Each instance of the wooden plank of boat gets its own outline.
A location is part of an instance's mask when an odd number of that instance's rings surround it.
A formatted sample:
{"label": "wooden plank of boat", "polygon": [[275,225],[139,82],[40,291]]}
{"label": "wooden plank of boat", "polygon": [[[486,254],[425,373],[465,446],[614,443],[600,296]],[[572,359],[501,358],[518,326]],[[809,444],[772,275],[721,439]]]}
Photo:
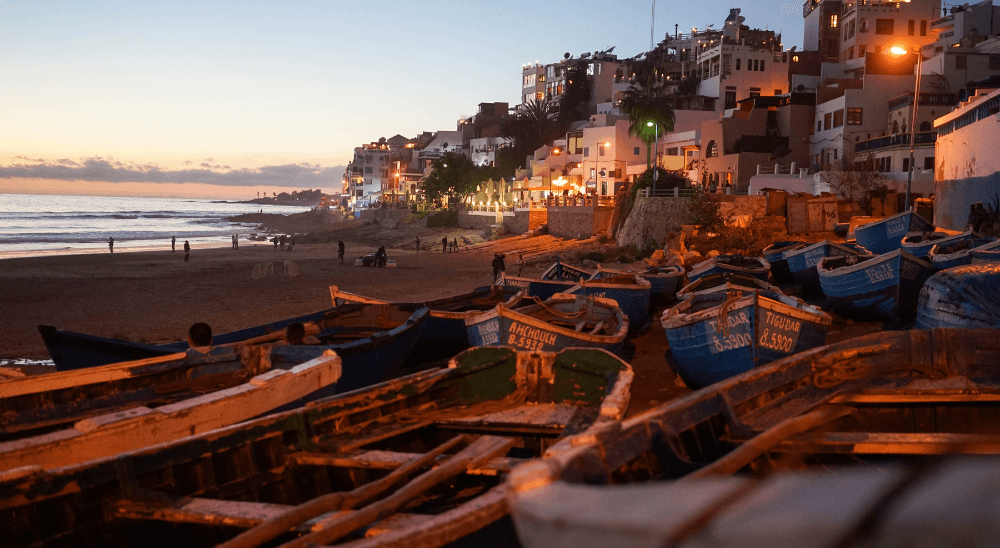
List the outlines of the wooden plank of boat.
{"label": "wooden plank of boat", "polygon": [[831,257],[822,259],[816,268],[823,292],[833,308],[849,313],[879,316],[885,318],[896,318],[902,314],[912,313],[916,308],[920,291],[925,282],[934,272],[929,262],[898,249],[892,252],[877,256]]}
{"label": "wooden plank of boat", "polygon": [[971,252],[989,251],[1000,248],[1000,241],[987,237],[980,237],[973,234],[970,238],[947,243],[939,242],[934,245],[928,253],[928,259],[936,271],[972,264]]}
{"label": "wooden plank of boat", "polygon": [[51,469],[125,452],[192,435],[239,422],[280,407],[336,382],[340,376],[341,362],[335,353],[330,353],[287,370],[272,370],[253,377],[246,383],[152,409],[144,406],[90,418],[77,422],[73,428],[22,439],[0,442],[0,471],[31,465]]}
{"label": "wooden plank of boat", "polygon": [[806,245],[784,252],[783,256],[787,262],[790,274],[793,280],[805,289],[810,291],[821,292],[821,286],[816,267],[824,257],[849,257],[861,255],[867,255],[855,247],[826,240],[814,244]]}
{"label": "wooden plank of boat", "polygon": [[[36,545],[105,538],[128,544],[143,527],[148,505],[167,507],[186,497],[288,505],[294,507],[267,520],[240,541],[226,546],[255,546],[284,534],[295,535],[294,529],[312,518],[311,533],[294,539],[292,545],[331,542],[346,535],[374,534],[368,541],[375,546],[405,546],[417,539],[425,546],[439,546],[472,534],[507,514],[504,492],[496,487],[512,464],[506,452],[516,441],[520,458],[573,447],[578,436],[587,437],[591,428],[619,419],[627,406],[632,373],[628,365],[604,351],[575,349],[556,354],[517,352],[507,348],[477,348],[452,359],[449,369],[424,372],[370,388],[321,400],[305,407],[107,458],[49,471],[33,469],[0,475],[0,514],[16,516],[6,524],[6,533],[14,538],[31,538]],[[525,434],[489,432],[475,440],[461,430],[457,419],[552,403],[593,408],[591,413],[575,413],[563,428]],[[385,475],[386,468],[361,468],[335,448],[370,433],[373,427],[396,427],[397,437],[380,437],[355,451],[393,451],[385,459],[397,463],[418,444],[435,449],[418,455]],[[205,535],[196,534],[183,522],[193,518],[179,515],[159,540],[169,543],[174,536],[192,548],[233,537],[233,528],[204,526]],[[105,511],[83,520],[80,499],[103,509],[125,500],[135,519],[110,519]],[[380,527],[373,524],[412,504],[432,518],[398,518],[398,526]],[[33,518],[42,508],[68,518],[42,522]],[[235,512],[221,508],[217,516],[196,518],[215,523]],[[242,509],[265,518],[265,509],[251,506]],[[513,534],[503,522],[490,531]],[[431,422],[427,428],[407,429],[414,422]],[[158,491],[169,493],[168,499],[158,500]],[[451,429],[436,428],[451,421]]]}
{"label": "wooden plank of boat", "polygon": [[649,281],[635,274],[627,273],[619,276],[589,280],[581,280],[578,285],[565,291],[568,295],[584,295],[613,300],[628,318],[630,330],[636,331],[642,328],[648,320],[651,300],[651,285]]}
{"label": "wooden plank of boat", "polygon": [[1000,263],[992,264],[972,264],[960,266],[937,272],[928,278],[921,289],[917,307],[916,328],[921,329],[952,327],[957,328],[1000,327],[1000,294],[995,290],[1000,284]]}
{"label": "wooden plank of boat", "polygon": [[915,212],[910,210],[875,221],[855,227],[854,232],[857,243],[876,255],[892,252],[900,248],[903,237],[910,232],[922,232],[933,231],[934,227],[932,223]]}
{"label": "wooden plank of boat", "polygon": [[[362,450],[339,454],[311,453],[301,452],[288,455],[288,462],[299,465],[330,466],[342,468],[380,469],[393,470],[421,456],[421,454],[379,450]],[[499,457],[484,463],[480,468],[470,469],[465,473],[479,475],[495,475],[508,472],[515,466],[526,461],[526,459],[507,457]],[[444,459],[439,456],[437,462]]]}
{"label": "wooden plank of boat", "polygon": [[1000,453],[1000,435],[966,434],[932,432],[910,433],[888,432],[806,432],[785,440],[770,449],[775,453],[787,452],[798,453],[837,453],[883,455],[929,455],[952,454],[974,454],[995,455]]}
{"label": "wooden plank of boat", "polygon": [[771,265],[761,257],[751,257],[739,255],[717,255],[693,266],[687,275],[691,282],[697,281],[700,277],[719,272],[732,272],[745,274],[767,281]]}
{"label": "wooden plank of boat", "polygon": [[723,272],[707,275],[702,277],[679,290],[676,295],[679,300],[685,300],[696,294],[717,293],[734,294],[738,293],[742,294],[758,290],[781,292],[780,288],[769,283],[749,275]]}
{"label": "wooden plank of boat", "polygon": [[906,234],[900,244],[900,248],[918,258],[927,259],[929,253],[934,246],[940,244],[947,245],[956,243],[965,240],[970,240],[973,236],[972,231],[961,232],[955,231],[949,231],[942,229],[937,229],[933,232],[913,232]]}

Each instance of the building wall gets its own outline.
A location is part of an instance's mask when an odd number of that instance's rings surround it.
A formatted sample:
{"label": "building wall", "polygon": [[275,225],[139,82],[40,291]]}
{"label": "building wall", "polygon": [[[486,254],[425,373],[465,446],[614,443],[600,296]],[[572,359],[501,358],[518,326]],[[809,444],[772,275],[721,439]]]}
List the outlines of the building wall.
{"label": "building wall", "polygon": [[607,225],[610,220],[613,208],[598,206],[592,207],[570,206],[549,206],[547,220],[549,233],[556,236],[571,238],[586,238],[607,231]]}
{"label": "building wall", "polygon": [[[821,61],[829,61],[836,62],[840,46],[840,15],[842,11],[842,2],[831,0],[807,0],[804,6],[804,19],[803,50],[809,52],[819,52]],[[831,26],[831,15],[838,15],[837,27]]]}
{"label": "building wall", "polygon": [[[498,224],[496,212],[472,211],[459,211],[457,221],[459,225],[464,228],[485,229]],[[513,212],[507,211],[502,213],[502,224],[506,233],[521,234],[528,232],[529,220],[529,212],[526,210],[517,210]]]}
{"label": "building wall", "polygon": [[[841,31],[840,62],[862,57],[863,53],[881,53],[893,45],[897,45],[911,49],[935,42],[935,36],[930,30],[930,23],[940,14],[940,0],[910,0],[909,2],[893,3],[872,3],[861,5],[857,2],[843,14],[839,24]],[[879,19],[892,21],[892,34],[877,34],[877,23]],[[909,21],[913,21],[913,33],[910,34]]]}

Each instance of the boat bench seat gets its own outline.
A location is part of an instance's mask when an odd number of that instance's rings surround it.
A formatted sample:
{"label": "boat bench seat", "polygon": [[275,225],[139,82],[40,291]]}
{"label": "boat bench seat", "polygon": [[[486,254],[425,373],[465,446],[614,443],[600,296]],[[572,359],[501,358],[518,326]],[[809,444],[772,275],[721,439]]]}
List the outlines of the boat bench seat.
{"label": "boat bench seat", "polygon": [[438,427],[468,430],[487,430],[497,432],[508,430],[521,432],[536,431],[542,433],[551,432],[560,433],[570,422],[581,406],[569,404],[548,403],[546,404],[524,405],[504,411],[457,419],[438,421]]}
{"label": "boat bench seat", "polygon": [[[331,466],[345,468],[393,470],[420,457],[420,453],[407,453],[377,450],[368,450],[337,454],[331,454],[302,452],[290,454],[287,458],[288,462],[300,465]],[[500,457],[491,460],[478,467],[469,469],[466,473],[476,475],[495,475],[508,472],[519,464],[527,461],[527,459]],[[442,462],[448,459],[449,455],[440,455],[435,462]]]}

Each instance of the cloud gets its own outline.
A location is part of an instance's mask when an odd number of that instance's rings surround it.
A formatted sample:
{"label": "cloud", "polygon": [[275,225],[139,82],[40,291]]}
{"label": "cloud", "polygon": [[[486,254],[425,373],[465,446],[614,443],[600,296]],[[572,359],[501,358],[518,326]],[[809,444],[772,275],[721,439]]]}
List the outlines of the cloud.
{"label": "cloud", "polygon": [[326,167],[306,163],[234,169],[226,165],[215,165],[205,162],[200,165],[201,169],[191,169],[169,170],[152,163],[140,164],[99,157],[77,159],[61,159],[52,161],[18,156],[13,164],[0,167],[0,179],[21,178],[48,179],[70,181],[76,180],[119,183],[127,182],[158,183],[199,183],[232,186],[248,186],[265,185],[307,188],[338,186],[342,181],[344,166]]}

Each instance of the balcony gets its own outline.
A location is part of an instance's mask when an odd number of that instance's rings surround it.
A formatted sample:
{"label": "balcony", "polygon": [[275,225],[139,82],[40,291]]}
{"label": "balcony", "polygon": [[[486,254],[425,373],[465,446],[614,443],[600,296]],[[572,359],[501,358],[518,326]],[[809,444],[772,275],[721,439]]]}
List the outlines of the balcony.
{"label": "balcony", "polygon": [[[902,146],[909,146],[910,140],[910,134],[906,133],[877,138],[859,142],[855,146],[855,152],[865,152],[874,151],[887,148]],[[937,131],[921,132],[915,134],[914,146],[927,145],[932,145],[936,142],[937,136]]]}
{"label": "balcony", "polygon": [[949,15],[935,20],[930,23],[930,28],[933,29],[942,27],[947,26],[952,26],[954,19],[954,13]]}

